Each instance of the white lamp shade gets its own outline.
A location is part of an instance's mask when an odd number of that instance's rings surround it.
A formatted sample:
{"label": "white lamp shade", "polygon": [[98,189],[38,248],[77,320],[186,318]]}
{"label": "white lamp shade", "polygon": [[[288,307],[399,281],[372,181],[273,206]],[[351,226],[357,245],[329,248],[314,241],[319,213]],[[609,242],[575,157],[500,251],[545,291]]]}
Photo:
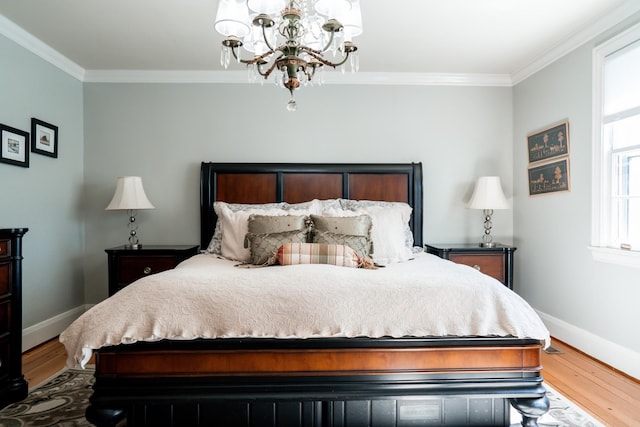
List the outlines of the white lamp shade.
{"label": "white lamp shade", "polygon": [[250,30],[249,21],[249,11],[246,0],[220,0],[218,6],[216,17],[214,25],[215,30],[226,37],[231,36],[242,38],[249,34]]}
{"label": "white lamp shade", "polygon": [[319,13],[329,18],[336,18],[344,15],[348,13],[351,9],[351,3],[347,0],[317,0],[315,4],[315,10]]}
{"label": "white lamp shade", "polygon": [[105,210],[130,210],[151,209],[155,208],[148,199],[143,188],[141,177],[137,176],[125,176],[117,178],[116,189],[113,198]]}
{"label": "white lamp shade", "polygon": [[255,12],[270,15],[278,13],[286,7],[285,0],[248,0],[247,4],[250,9]]}
{"label": "white lamp shade", "polygon": [[478,178],[473,194],[467,204],[467,208],[474,209],[490,209],[494,210],[499,209],[508,209],[510,206],[504,195],[501,185],[500,177],[496,176],[484,176]]}
{"label": "white lamp shade", "polygon": [[345,36],[345,40],[352,41],[354,37],[361,35],[363,31],[362,19],[361,15],[360,0],[351,0],[351,10],[344,15],[343,16],[339,16],[338,20],[343,24],[344,28]]}

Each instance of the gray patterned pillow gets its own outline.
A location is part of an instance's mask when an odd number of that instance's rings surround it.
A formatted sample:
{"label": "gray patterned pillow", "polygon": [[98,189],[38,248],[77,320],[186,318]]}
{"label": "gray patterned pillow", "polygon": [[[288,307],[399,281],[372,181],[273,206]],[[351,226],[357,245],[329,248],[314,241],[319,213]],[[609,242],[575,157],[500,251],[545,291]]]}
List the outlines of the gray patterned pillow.
{"label": "gray patterned pillow", "polygon": [[280,216],[271,216],[265,215],[253,214],[249,216],[248,223],[248,232],[254,234],[277,233],[296,230],[308,229],[309,225],[309,218],[305,216],[286,215]]}
{"label": "gray patterned pillow", "polygon": [[360,258],[368,258],[370,255],[371,243],[369,237],[366,236],[350,235],[334,233],[327,231],[314,230],[313,235],[313,243],[323,243],[333,245],[344,245],[349,247],[355,251]]}
{"label": "gray patterned pillow", "polygon": [[311,215],[311,219],[313,224],[314,229],[321,231],[327,231],[338,234],[361,236],[370,236],[372,221],[368,215],[362,215],[342,217],[335,216],[325,216]]}
{"label": "gray patterned pillow", "polygon": [[279,247],[286,243],[306,243],[308,231],[306,229],[302,230],[287,231],[276,233],[262,233],[260,234],[248,233],[247,237],[250,247],[251,256],[249,262],[255,265],[270,265],[277,262],[277,251]]}

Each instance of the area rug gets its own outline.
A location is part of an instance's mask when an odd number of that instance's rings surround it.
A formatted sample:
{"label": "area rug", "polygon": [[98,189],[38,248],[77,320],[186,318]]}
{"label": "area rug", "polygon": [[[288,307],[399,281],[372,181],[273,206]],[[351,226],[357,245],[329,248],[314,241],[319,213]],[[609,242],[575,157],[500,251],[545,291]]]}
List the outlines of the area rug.
{"label": "area rug", "polygon": [[[93,369],[68,369],[63,371],[29,392],[28,398],[23,401],[8,406],[0,411],[0,427],[80,427],[91,426],[83,416],[92,392],[93,376]],[[540,426],[577,427],[605,427],[592,417],[552,388],[547,385],[548,395],[551,405],[549,412],[539,420]],[[516,411],[512,410],[511,421],[513,427],[519,425],[520,417]]]}

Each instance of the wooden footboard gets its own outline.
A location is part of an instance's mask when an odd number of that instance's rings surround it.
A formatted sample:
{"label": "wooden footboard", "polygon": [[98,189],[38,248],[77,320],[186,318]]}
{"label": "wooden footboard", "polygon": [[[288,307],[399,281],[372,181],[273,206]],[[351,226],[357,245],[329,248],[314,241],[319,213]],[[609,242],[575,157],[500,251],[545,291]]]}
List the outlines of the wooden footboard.
{"label": "wooden footboard", "polygon": [[284,340],[261,339],[205,340],[190,342],[171,341],[104,348],[97,353],[95,391],[86,417],[96,425],[109,426],[126,414],[128,426],[201,426],[208,425],[241,426],[468,425],[509,425],[509,400],[533,426],[536,418],[547,410],[548,406],[542,384],[540,361],[541,344],[537,341],[505,338],[486,339],[330,339]]}

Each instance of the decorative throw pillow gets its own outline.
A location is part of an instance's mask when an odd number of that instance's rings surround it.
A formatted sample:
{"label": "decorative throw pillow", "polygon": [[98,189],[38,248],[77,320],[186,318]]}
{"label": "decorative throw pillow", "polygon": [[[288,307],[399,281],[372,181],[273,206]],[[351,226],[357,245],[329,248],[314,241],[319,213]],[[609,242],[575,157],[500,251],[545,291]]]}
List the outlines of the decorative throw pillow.
{"label": "decorative throw pillow", "polygon": [[313,243],[286,243],[277,250],[277,255],[278,263],[282,265],[313,264],[328,264],[355,268],[359,267],[361,263],[359,257],[353,249],[344,245],[340,245]]}
{"label": "decorative throw pillow", "polygon": [[301,230],[286,231],[277,233],[265,233],[259,234],[247,233],[247,239],[249,243],[251,256],[249,262],[255,265],[271,265],[277,262],[277,258],[276,253],[281,246],[290,243],[295,243],[302,244],[306,243],[308,231],[305,229]]}
{"label": "decorative throw pillow", "polygon": [[327,231],[314,230],[312,234],[312,243],[334,244],[343,245],[353,248],[360,258],[365,258],[369,257],[371,242],[367,236],[363,236],[343,234],[334,233]]}
{"label": "decorative throw pillow", "polygon": [[248,232],[255,234],[276,233],[297,230],[308,229],[309,225],[309,217],[307,216],[290,215],[278,216],[251,214],[248,220]]}
{"label": "decorative throw pillow", "polygon": [[361,236],[369,236],[372,225],[372,220],[368,215],[346,216],[321,216],[312,214],[311,217],[314,229],[322,231],[327,231],[339,234]]}

